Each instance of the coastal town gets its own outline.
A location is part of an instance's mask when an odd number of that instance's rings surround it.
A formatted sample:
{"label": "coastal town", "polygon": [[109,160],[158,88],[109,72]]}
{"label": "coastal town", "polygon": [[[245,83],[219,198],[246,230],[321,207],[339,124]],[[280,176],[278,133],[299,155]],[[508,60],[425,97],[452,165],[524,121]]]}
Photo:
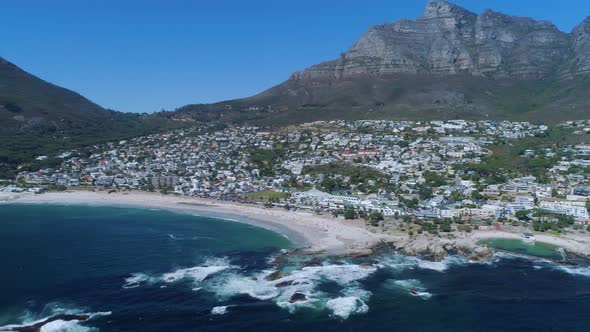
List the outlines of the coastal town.
{"label": "coastal town", "polygon": [[[559,231],[565,227],[585,230],[590,220],[587,207],[590,194],[590,144],[586,144],[590,127],[590,121],[570,121],[551,127],[524,122],[455,120],[421,122],[376,120],[342,121],[322,121],[284,128],[235,127],[217,128],[212,125],[146,136],[64,152],[57,156],[37,156],[38,161],[57,160],[55,166],[20,172],[15,182],[5,182],[1,191],[42,193],[47,190],[63,190],[67,188],[90,188],[108,191],[137,190],[226,201],[260,204],[264,206],[313,211],[347,219],[364,218],[375,226],[386,220],[425,220],[419,231],[435,232],[448,230],[451,223],[460,223],[463,230],[490,225],[494,222],[522,221],[536,231]],[[568,133],[568,140],[554,142],[552,135]]]}

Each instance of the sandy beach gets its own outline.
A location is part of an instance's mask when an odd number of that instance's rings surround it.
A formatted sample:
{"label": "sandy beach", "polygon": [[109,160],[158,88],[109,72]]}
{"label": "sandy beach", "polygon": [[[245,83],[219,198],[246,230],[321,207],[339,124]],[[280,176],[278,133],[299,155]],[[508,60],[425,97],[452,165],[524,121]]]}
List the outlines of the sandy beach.
{"label": "sandy beach", "polygon": [[[454,232],[452,240],[425,235],[410,237],[404,234],[395,235],[371,232],[362,220],[348,221],[304,211],[288,211],[278,208],[264,208],[260,206],[210,200],[184,196],[164,195],[139,191],[114,193],[87,191],[68,191],[66,192],[54,192],[37,195],[29,193],[12,194],[0,193],[0,202],[23,204],[46,204],[108,206],[126,206],[159,209],[220,218],[237,222],[246,223],[265,228],[287,236],[295,245],[309,252],[324,252],[328,254],[363,254],[372,252],[372,248],[384,241],[393,243],[397,247],[405,248],[408,253],[433,252],[442,254],[442,246],[450,244],[454,247],[477,249],[479,240],[492,238],[521,239],[520,232],[508,230],[477,230],[470,233]],[[535,233],[536,241],[551,244],[581,256],[590,256],[590,236],[574,233],[557,236]]]}
{"label": "sandy beach", "polygon": [[131,192],[115,193],[84,191],[68,191],[66,192],[54,192],[37,195],[28,193],[16,194],[0,194],[0,202],[5,202],[23,204],[47,204],[109,206],[129,206],[167,210],[221,218],[228,220],[250,224],[268,229],[285,235],[296,245],[310,252],[325,252],[331,254],[353,254],[370,253],[372,247],[383,241],[393,241],[392,237],[384,234],[376,234],[369,231],[362,221],[345,221],[340,219],[317,215],[306,211],[287,211],[276,208],[272,209],[251,205],[208,200],[191,197],[179,196],[142,192]]}

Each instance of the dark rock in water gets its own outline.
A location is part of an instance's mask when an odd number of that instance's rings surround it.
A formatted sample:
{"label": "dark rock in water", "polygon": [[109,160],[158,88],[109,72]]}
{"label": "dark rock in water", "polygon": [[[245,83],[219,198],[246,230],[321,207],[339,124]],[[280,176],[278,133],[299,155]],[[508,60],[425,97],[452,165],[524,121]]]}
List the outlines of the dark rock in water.
{"label": "dark rock in water", "polygon": [[292,281],[287,281],[281,282],[275,285],[275,287],[280,288],[287,287],[293,285],[293,281],[291,280]]}
{"label": "dark rock in water", "polygon": [[307,298],[305,294],[300,292],[295,292],[291,297],[289,301],[291,303],[293,303],[305,301],[307,300]]}
{"label": "dark rock in water", "polygon": [[89,315],[79,314],[60,314],[55,316],[48,318],[42,321],[31,325],[25,326],[16,327],[7,331],[28,332],[39,332],[43,326],[57,320],[68,321],[87,321],[90,317]]}
{"label": "dark rock in water", "polygon": [[321,259],[319,258],[314,258],[310,260],[304,263],[306,267],[313,266],[321,266],[323,263]]}
{"label": "dark rock in water", "polygon": [[494,251],[493,249],[483,246],[479,246],[473,249],[472,248],[471,254],[468,256],[469,260],[476,261],[485,261],[489,259],[493,255]]}
{"label": "dark rock in water", "polygon": [[280,279],[285,277],[289,275],[290,274],[280,271],[276,271],[270,274],[265,277],[265,280],[270,281],[272,281]]}
{"label": "dark rock in water", "polygon": [[364,249],[362,250],[356,251],[336,256],[336,257],[340,258],[349,259],[353,259],[369,257],[373,255],[375,255],[374,254],[376,250],[372,249]]}

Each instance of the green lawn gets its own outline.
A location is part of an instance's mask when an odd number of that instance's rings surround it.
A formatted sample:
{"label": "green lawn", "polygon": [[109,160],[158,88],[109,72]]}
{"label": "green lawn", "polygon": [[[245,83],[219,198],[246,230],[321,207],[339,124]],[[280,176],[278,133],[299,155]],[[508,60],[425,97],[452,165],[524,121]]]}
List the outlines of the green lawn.
{"label": "green lawn", "polygon": [[275,201],[289,198],[291,194],[290,193],[282,192],[278,192],[270,190],[266,190],[268,191],[263,191],[259,192],[246,194],[245,197],[252,200],[259,201]]}

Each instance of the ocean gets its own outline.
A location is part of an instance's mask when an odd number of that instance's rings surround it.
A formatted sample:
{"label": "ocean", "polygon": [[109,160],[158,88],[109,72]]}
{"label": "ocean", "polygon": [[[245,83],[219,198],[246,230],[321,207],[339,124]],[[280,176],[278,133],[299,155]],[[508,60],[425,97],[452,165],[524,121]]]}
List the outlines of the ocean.
{"label": "ocean", "polygon": [[[293,244],[285,236],[254,226],[202,216],[147,209],[48,205],[0,205],[0,327],[0,331],[24,325],[62,313],[87,314],[92,317],[86,322],[58,320],[45,325],[40,331],[403,331],[587,331],[590,323],[590,269],[589,265],[563,266],[544,259],[501,253],[485,264],[469,262],[455,255],[441,262],[432,262],[416,257],[406,257],[393,252],[383,252],[372,257],[353,259],[292,254]],[[417,294],[410,294],[410,288],[417,288]]]}

